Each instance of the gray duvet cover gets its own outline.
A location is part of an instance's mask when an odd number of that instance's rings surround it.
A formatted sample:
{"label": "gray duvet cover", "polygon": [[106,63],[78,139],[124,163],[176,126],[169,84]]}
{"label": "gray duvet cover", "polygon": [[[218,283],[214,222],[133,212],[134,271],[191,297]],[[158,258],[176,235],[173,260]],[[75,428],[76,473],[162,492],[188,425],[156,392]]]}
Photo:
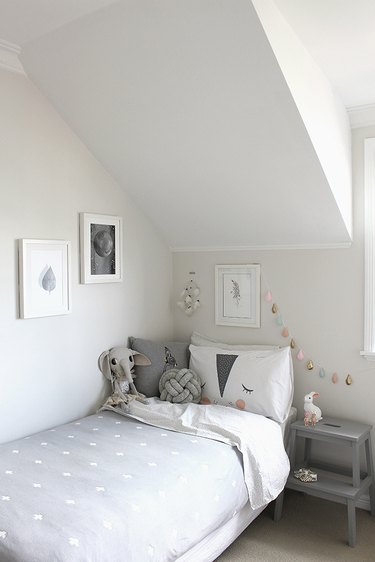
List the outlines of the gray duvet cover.
{"label": "gray duvet cover", "polygon": [[122,417],[112,412],[103,412],[33,436],[0,446],[0,562],[137,562],[152,561],[165,562],[176,559],[209,533],[232,517],[249,499],[243,477],[241,455],[236,448],[218,441],[150,426],[135,420]]}

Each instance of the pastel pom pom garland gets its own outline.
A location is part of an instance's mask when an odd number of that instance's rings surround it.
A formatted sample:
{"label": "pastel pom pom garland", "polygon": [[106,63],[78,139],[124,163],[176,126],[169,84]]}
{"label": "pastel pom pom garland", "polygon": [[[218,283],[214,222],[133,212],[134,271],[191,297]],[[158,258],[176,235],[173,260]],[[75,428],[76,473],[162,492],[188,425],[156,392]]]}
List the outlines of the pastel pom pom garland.
{"label": "pastel pom pom garland", "polygon": [[[282,328],[281,333],[283,338],[291,337],[290,342],[290,346],[292,350],[297,349],[296,359],[302,362],[306,358],[302,348],[298,346],[294,337],[290,335],[290,331],[284,320],[277,303],[273,301],[273,296],[271,290],[268,289],[264,295],[264,302],[271,304],[271,311],[275,316],[275,321],[276,325]],[[318,370],[318,374],[321,380],[326,378],[326,371],[323,366],[320,365],[311,359],[309,359],[306,364],[306,369],[309,371],[314,371],[317,366]],[[339,381],[339,376],[335,371],[330,378],[331,382],[336,385]],[[347,373],[345,380],[346,385],[349,386],[353,384],[353,379],[351,375]]]}

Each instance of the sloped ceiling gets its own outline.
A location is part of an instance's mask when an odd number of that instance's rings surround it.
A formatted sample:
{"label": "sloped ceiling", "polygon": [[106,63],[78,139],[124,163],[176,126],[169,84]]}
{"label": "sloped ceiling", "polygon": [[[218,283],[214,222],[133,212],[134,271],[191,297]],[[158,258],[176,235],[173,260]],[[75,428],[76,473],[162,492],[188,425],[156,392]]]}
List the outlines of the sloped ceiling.
{"label": "sloped ceiling", "polygon": [[117,0],[4,0],[0,0],[0,37],[4,40],[22,46],[28,42],[44,35],[70,22],[111,4]]}
{"label": "sloped ceiling", "polygon": [[[291,246],[314,247],[349,244],[350,236],[305,125],[252,3],[247,0],[123,0],[86,14],[25,43],[20,57],[28,75],[45,94],[89,148],[156,225],[171,248],[184,249]],[[101,212],[100,208],[81,211]]]}
{"label": "sloped ceiling", "polygon": [[357,1],[347,0],[273,0],[324,73],[329,77],[330,81],[342,100],[346,107],[356,107],[375,103],[375,69],[374,65],[375,55],[374,27],[375,17],[375,2],[371,0],[363,0]]}

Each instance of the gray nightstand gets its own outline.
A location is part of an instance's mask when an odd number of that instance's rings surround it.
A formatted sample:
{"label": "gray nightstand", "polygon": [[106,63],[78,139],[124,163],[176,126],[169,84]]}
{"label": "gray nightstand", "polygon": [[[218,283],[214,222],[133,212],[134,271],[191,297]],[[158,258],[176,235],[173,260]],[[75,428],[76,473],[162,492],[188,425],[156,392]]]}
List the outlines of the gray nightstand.
{"label": "gray nightstand", "polygon": [[[285,487],[315,496],[347,505],[348,515],[348,545],[354,547],[356,543],[356,502],[368,489],[370,495],[371,515],[375,517],[375,485],[370,432],[373,426],[342,419],[325,417],[314,426],[305,427],[303,420],[294,422],[291,426],[291,444],[290,455],[291,471]],[[315,464],[310,458],[312,440],[329,442],[351,447],[352,469],[346,474],[339,468],[331,465]],[[318,475],[318,481],[305,483],[293,477],[293,471],[301,466],[295,467],[295,455],[297,438],[304,438],[304,459],[302,466],[312,468]],[[282,513],[283,493],[276,499],[275,514],[275,520],[280,519]],[[361,474],[360,467],[360,451],[363,444],[365,448],[366,472]]]}

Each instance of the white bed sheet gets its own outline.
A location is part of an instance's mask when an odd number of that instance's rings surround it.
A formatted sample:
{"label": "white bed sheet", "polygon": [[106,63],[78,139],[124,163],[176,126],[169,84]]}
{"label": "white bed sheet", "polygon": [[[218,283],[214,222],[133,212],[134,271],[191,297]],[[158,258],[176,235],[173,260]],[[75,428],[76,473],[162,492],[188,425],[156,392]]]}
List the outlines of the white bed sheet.
{"label": "white bed sheet", "polygon": [[153,426],[191,435],[195,435],[228,444],[237,448],[242,454],[244,478],[248,493],[250,503],[254,509],[264,506],[277,497],[284,487],[289,473],[289,460],[285,451],[279,424],[263,416],[229,407],[218,405],[212,405],[204,406],[192,403],[184,404],[176,404],[162,401],[156,398],[151,398],[146,405],[138,401],[132,401],[123,414]]}
{"label": "white bed sheet", "polygon": [[[176,560],[176,562],[212,562],[223,553],[225,549],[237,539],[240,535],[258,516],[266,507],[262,507],[254,510],[247,501],[243,507],[228,521],[223,525],[208,535],[190,550]],[[288,418],[280,426],[283,434],[285,450],[289,452],[290,438],[290,426],[297,418],[297,409],[292,406],[290,410]]]}

